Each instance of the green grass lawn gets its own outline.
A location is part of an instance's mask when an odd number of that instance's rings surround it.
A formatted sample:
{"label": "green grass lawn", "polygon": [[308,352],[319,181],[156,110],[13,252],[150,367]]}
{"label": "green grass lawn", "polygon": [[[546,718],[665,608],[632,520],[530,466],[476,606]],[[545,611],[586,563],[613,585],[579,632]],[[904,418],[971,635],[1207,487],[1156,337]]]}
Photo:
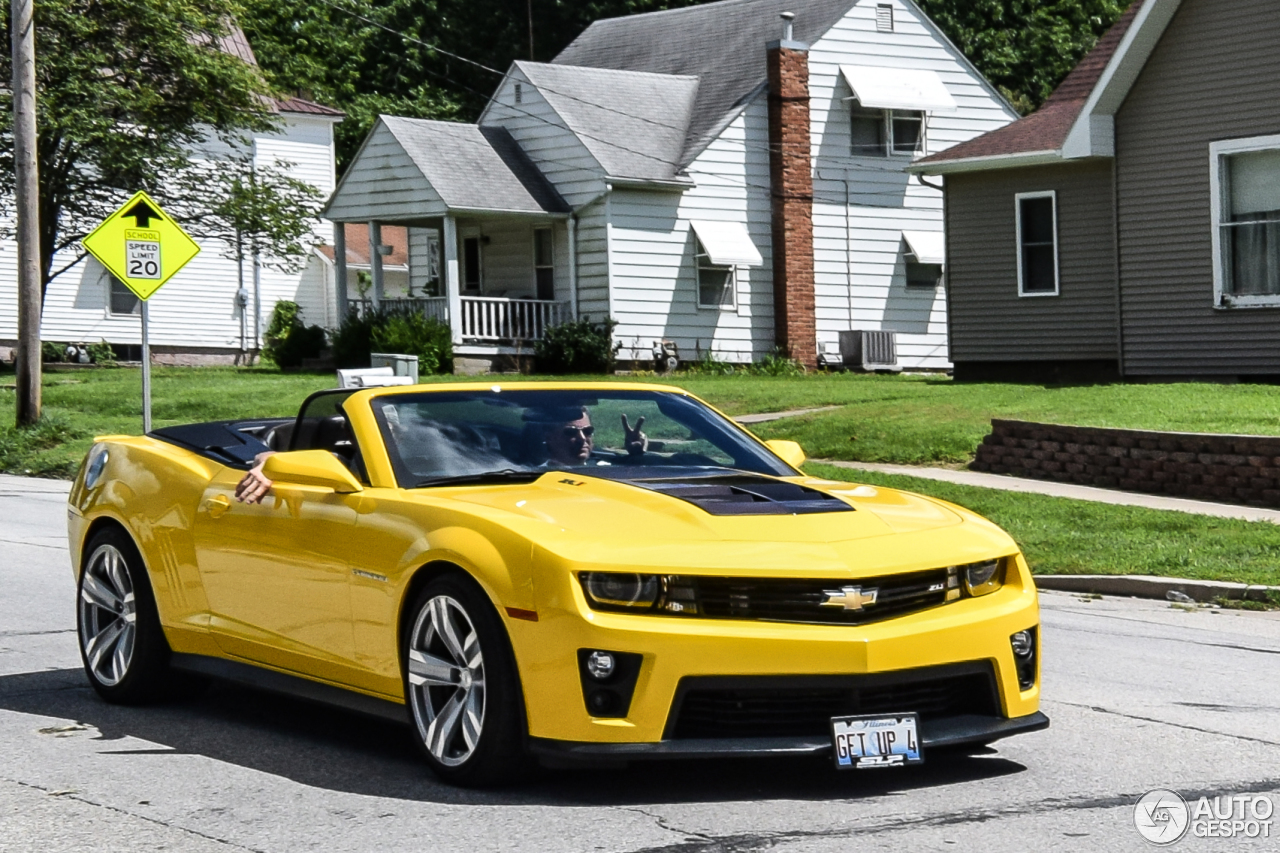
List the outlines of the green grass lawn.
{"label": "green grass lawn", "polygon": [[[628,377],[619,381],[657,381],[682,386],[731,414],[839,405],[839,410],[756,425],[758,435],[799,440],[812,458],[918,463],[966,461],[995,416],[1100,426],[1273,434],[1280,430],[1280,389],[1267,386],[1184,384],[1049,388],[1018,385],[963,385],[941,377],[894,377],[822,374],[797,378],[728,376]],[[1280,537],[1276,526],[1006,492],[815,465],[808,470],[825,477],[910,489],[971,507],[1002,525],[1018,540],[1036,572],[1160,574],[1280,584],[1280,567],[1274,557]],[[49,369],[44,378],[44,422],[34,430],[13,430],[13,373],[0,375],[0,471],[66,478],[74,471],[95,434],[141,432],[140,372],[136,369]],[[156,426],[205,420],[292,415],[309,392],[333,386],[333,373],[285,373],[265,368],[155,368],[152,410]],[[541,377],[483,377],[483,381],[509,382]],[[430,381],[459,381],[450,375]]]}
{"label": "green grass lawn", "polygon": [[[962,463],[970,459],[993,417],[1116,427],[1263,434],[1280,434],[1280,388],[1274,386],[1190,384],[1047,387],[1030,385],[958,384],[943,376],[883,376],[848,374],[817,374],[801,377],[724,376],[620,377],[618,381],[653,381],[682,386],[731,414],[835,406],[837,410],[761,424],[753,428],[761,437],[799,440],[810,457],[909,464]],[[140,431],[140,381],[138,369],[52,369],[45,376],[45,410],[52,423],[35,433],[13,432],[13,390],[0,391],[0,469],[57,476],[82,455],[92,434]],[[333,373],[283,373],[265,368],[156,368],[153,398],[156,425],[226,418],[292,414],[308,392],[333,385]],[[535,377],[484,377],[482,381],[521,381]],[[448,376],[431,380],[450,383],[463,378]],[[0,376],[0,385],[13,382],[10,374]]]}
{"label": "green grass lawn", "polygon": [[1003,491],[872,472],[857,471],[812,463],[804,469],[814,476],[896,488],[934,496],[972,509],[1000,525],[1018,542],[1035,574],[1123,574],[1158,575],[1276,585],[1280,585],[1280,563],[1275,559],[1280,543],[1280,526],[1264,522],[1252,522]]}

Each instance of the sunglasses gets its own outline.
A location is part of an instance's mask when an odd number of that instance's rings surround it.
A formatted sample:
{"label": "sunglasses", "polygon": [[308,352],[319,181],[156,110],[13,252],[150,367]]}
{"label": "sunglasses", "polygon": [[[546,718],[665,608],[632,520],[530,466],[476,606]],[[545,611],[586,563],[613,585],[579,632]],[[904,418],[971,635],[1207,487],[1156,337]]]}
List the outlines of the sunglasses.
{"label": "sunglasses", "polygon": [[572,440],[578,437],[579,433],[584,438],[591,438],[595,431],[594,425],[581,428],[573,427],[564,427],[561,434],[567,440]]}

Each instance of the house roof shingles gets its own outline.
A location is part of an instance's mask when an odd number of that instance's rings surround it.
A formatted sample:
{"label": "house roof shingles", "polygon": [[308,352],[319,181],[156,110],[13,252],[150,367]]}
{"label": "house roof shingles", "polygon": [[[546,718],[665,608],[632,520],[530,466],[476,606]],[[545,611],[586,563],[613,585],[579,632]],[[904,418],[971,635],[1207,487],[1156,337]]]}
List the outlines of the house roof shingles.
{"label": "house roof shingles", "polygon": [[517,61],[516,65],[587,148],[610,177],[643,181],[679,181],[678,171],[698,88],[698,78],[689,76]]}
{"label": "house roof shingles", "polygon": [[567,213],[569,207],[505,129],[452,122],[385,116],[379,118],[449,209],[474,211],[487,210],[538,213]]}
{"label": "house roof shingles", "polygon": [[1135,0],[1126,11],[1035,112],[1017,121],[917,161],[919,165],[1057,151],[1061,149],[1071,129],[1130,27],[1145,0]]}
{"label": "house roof shingles", "polygon": [[[698,83],[678,163],[685,166],[710,142],[748,97],[767,81],[766,44],[782,36],[781,12],[795,11],[793,39],[812,45],[850,10],[857,0],[723,0],[691,7],[595,21],[552,61],[557,65],[584,66],[697,77]],[[612,98],[606,102],[629,110],[627,102]]]}

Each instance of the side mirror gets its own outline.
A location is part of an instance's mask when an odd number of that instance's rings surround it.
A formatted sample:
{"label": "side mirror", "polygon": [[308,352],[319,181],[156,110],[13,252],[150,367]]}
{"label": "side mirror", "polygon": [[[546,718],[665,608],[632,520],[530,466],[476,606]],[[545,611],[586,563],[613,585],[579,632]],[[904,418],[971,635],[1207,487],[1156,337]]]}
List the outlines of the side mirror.
{"label": "side mirror", "polygon": [[798,470],[806,460],[806,456],[802,448],[797,442],[788,440],[767,440],[765,443],[768,448],[785,462]]}
{"label": "side mirror", "polygon": [[267,458],[262,470],[266,477],[281,484],[301,485],[328,488],[337,493],[350,493],[362,491],[363,487],[350,471],[328,450],[306,450],[275,453]]}

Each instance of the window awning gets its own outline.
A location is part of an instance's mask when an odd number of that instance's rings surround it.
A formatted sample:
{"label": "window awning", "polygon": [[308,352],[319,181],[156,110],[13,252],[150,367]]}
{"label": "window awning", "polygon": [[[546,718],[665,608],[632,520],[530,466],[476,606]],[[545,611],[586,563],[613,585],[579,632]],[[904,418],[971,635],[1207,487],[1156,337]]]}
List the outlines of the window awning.
{"label": "window awning", "polygon": [[703,249],[713,264],[736,266],[760,266],[764,263],[762,257],[754,245],[744,224],[737,222],[692,221],[691,225]]}
{"label": "window awning", "polygon": [[894,109],[927,112],[954,112],[959,108],[937,73],[932,70],[841,65],[840,70],[861,106],[874,109]]}
{"label": "window awning", "polygon": [[945,241],[943,232],[902,231],[902,236],[906,243],[910,254],[914,256],[917,262],[925,264],[936,264],[941,265],[945,263]]}

